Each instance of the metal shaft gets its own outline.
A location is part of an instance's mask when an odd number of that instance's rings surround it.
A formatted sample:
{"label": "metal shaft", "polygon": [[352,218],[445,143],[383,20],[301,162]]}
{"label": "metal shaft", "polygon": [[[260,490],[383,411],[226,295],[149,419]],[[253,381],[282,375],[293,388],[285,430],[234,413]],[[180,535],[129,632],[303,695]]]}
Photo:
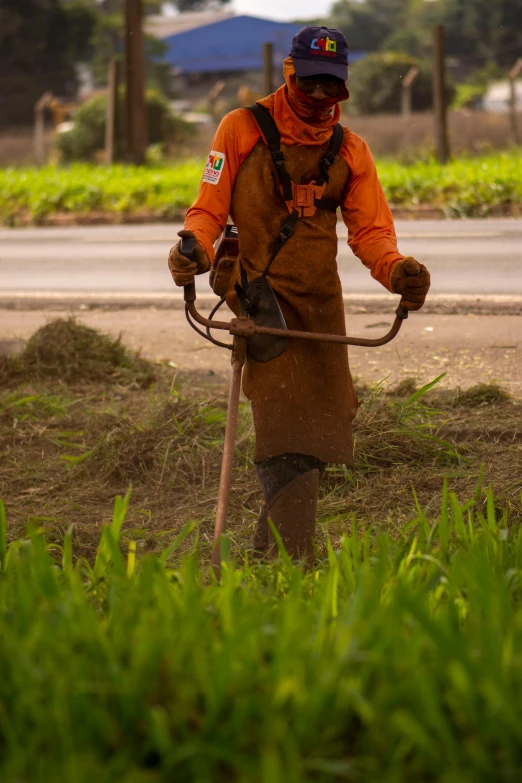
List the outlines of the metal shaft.
{"label": "metal shaft", "polygon": [[228,408],[224,446],[215,525],[212,564],[217,577],[219,580],[221,564],[221,536],[225,533],[229,503],[236,432],[237,428],[239,401],[240,396],[242,371],[246,354],[246,338],[235,336],[232,353],[232,372],[229,393]]}
{"label": "metal shaft", "polygon": [[227,322],[210,320],[200,315],[193,302],[187,302],[186,308],[192,318],[201,325],[215,329],[228,331],[232,334],[240,334],[244,336],[259,334],[287,337],[312,341],[326,342],[364,347],[377,347],[387,344],[398,334],[403,322],[408,316],[408,311],[402,304],[402,299],[393,324],[389,332],[382,337],[373,339],[339,335],[308,332],[293,330],[262,327],[257,326],[246,318],[235,319],[231,322]]}

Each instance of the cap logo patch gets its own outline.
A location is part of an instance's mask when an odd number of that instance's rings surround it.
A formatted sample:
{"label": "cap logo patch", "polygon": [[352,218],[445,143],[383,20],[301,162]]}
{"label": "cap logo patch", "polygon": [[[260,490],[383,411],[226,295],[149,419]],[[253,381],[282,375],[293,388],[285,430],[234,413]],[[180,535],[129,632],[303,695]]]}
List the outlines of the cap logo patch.
{"label": "cap logo patch", "polygon": [[204,182],[216,185],[218,183],[225,164],[225,154],[217,151],[211,150],[206,165],[202,180]]}
{"label": "cap logo patch", "polygon": [[311,44],[310,53],[313,55],[321,55],[325,56],[336,57],[337,53],[337,41],[333,40],[328,37],[324,37],[320,38],[314,38]]}

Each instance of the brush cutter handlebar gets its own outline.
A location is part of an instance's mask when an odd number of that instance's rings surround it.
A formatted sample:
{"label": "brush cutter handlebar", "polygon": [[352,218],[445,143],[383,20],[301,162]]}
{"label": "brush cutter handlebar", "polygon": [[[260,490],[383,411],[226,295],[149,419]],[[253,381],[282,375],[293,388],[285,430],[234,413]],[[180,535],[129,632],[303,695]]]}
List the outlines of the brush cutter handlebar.
{"label": "brush cutter handlebar", "polygon": [[[392,327],[388,333],[380,338],[373,339],[348,336],[263,327],[256,325],[253,320],[245,317],[233,318],[230,322],[217,321],[203,317],[197,310],[195,304],[196,299],[195,282],[184,286],[184,297],[187,314],[203,327],[227,331],[232,335],[242,337],[250,337],[255,334],[262,334],[277,337],[283,337],[366,347],[376,347],[384,345],[391,341],[398,333],[404,320],[408,317],[408,311],[401,300],[396,311],[396,316]],[[195,249],[195,240],[189,236],[181,239],[180,253],[191,260]]]}
{"label": "brush cutter handlebar", "polygon": [[[188,259],[194,262],[195,245],[195,241],[194,237],[182,237],[180,245],[180,253]],[[184,298],[185,302],[194,302],[196,299],[195,282],[193,282],[184,286]]]}

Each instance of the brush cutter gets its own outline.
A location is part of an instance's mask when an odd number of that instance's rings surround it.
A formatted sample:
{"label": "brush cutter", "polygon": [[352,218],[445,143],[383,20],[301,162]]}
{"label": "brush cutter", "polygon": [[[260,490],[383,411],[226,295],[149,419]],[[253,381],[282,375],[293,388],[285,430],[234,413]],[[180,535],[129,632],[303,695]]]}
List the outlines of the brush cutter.
{"label": "brush cutter", "polygon": [[[228,406],[223,455],[215,524],[212,563],[216,575],[219,579],[221,560],[221,537],[225,533],[229,503],[231,484],[234,449],[237,426],[242,372],[247,353],[248,338],[258,335],[265,335],[285,339],[289,338],[367,347],[377,347],[387,344],[398,334],[403,322],[408,316],[408,311],[401,301],[396,311],[396,316],[390,331],[381,338],[371,339],[267,327],[258,325],[251,318],[244,316],[234,318],[227,322],[213,320],[213,316],[224,301],[224,296],[206,319],[197,310],[195,305],[196,297],[195,282],[184,286],[185,311],[188,322],[199,334],[216,345],[232,351],[232,371],[229,391]],[[181,240],[180,253],[192,261],[195,247],[194,238],[185,237]],[[218,341],[211,336],[210,329],[214,329],[226,331],[233,336],[233,343],[229,344]],[[194,321],[207,329],[205,334],[195,325]]]}

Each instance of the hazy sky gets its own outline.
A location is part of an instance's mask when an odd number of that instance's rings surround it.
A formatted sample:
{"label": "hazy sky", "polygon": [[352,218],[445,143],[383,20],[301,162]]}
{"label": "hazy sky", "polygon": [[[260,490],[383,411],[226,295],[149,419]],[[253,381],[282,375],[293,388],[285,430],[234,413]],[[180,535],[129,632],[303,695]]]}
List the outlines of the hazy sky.
{"label": "hazy sky", "polygon": [[334,0],[231,0],[230,9],[239,14],[247,14],[265,18],[269,18],[281,20],[292,20],[298,18],[312,18],[325,15],[328,11]]}

